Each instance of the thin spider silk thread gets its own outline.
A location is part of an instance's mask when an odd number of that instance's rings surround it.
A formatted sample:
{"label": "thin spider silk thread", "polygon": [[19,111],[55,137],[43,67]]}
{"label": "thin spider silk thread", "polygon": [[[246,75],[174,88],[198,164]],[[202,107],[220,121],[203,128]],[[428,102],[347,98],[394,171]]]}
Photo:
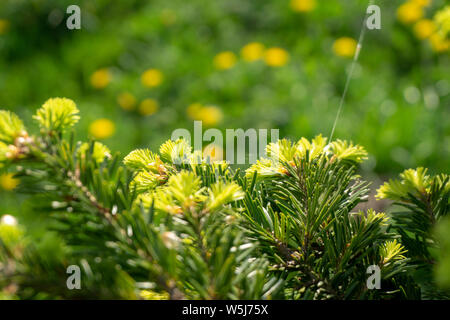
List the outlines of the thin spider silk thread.
{"label": "thin spider silk thread", "polygon": [[[341,114],[351,79],[357,62],[359,58],[359,56],[362,46],[366,31],[366,24],[368,17],[368,12],[366,11],[365,17],[363,22],[362,27],[353,59],[349,73],[348,73],[343,93],[341,97],[338,110],[332,129],[329,140],[331,143],[333,138],[334,132]],[[369,6],[373,5],[373,0],[369,0]]]}

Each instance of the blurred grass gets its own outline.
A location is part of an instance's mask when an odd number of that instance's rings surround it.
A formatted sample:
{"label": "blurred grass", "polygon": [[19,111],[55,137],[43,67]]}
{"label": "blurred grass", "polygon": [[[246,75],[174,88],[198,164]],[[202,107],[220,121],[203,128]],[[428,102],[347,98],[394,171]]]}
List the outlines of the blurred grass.
{"label": "blurred grass", "polygon": [[[188,107],[195,103],[218,108],[223,116],[211,125],[220,128],[280,128],[280,135],[296,139],[302,136],[311,137],[319,133],[329,136],[351,59],[333,53],[333,42],[342,37],[358,38],[368,1],[316,1],[315,9],[305,12],[295,12],[288,1],[195,0],[149,1],[78,1],[82,14],[82,30],[66,29],[66,8],[72,1],[60,0],[4,0],[0,5],[0,19],[8,21],[9,27],[0,36],[0,107],[15,111],[26,119],[49,97],[63,96],[75,100],[81,110],[82,120],[78,128],[78,138],[87,139],[90,125],[97,119],[110,119],[116,126],[104,143],[124,154],[137,147],[144,146],[155,148],[177,128],[192,129],[192,121],[187,112]],[[335,138],[349,139],[365,146],[372,157],[362,169],[380,174],[396,173],[406,167],[425,166],[436,172],[445,172],[450,166],[450,86],[449,51],[435,52],[428,42],[415,37],[412,27],[397,20],[396,10],[404,1],[378,1],[382,12],[382,29],[368,31],[336,132]],[[251,42],[261,43],[266,48],[282,48],[288,55],[287,63],[272,68],[261,59],[250,63],[241,58],[240,50]],[[142,74],[149,69],[159,70],[163,76],[162,83],[148,88],[141,81]],[[218,70],[213,62],[217,54],[230,51],[237,58],[228,69]],[[139,112],[139,105],[145,98],[157,102],[157,111],[146,116]],[[443,8],[445,1],[434,0],[426,9],[426,17],[432,19],[435,13]],[[132,98],[124,110],[119,106],[118,98],[125,93]],[[103,69],[99,76],[100,88],[93,86],[92,74]]]}

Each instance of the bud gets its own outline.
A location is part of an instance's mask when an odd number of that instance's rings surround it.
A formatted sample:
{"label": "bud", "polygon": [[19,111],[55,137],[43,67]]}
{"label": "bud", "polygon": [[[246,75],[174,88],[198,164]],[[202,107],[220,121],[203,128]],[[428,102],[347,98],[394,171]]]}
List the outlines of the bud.
{"label": "bud", "polygon": [[17,159],[20,153],[19,149],[15,146],[13,145],[9,145],[8,147],[8,151],[6,153],[6,158],[10,160]]}
{"label": "bud", "polygon": [[178,236],[173,232],[164,232],[161,237],[164,244],[168,249],[173,249],[177,247],[180,240]]}
{"label": "bud", "polygon": [[225,217],[225,221],[227,224],[231,224],[232,223],[236,220],[235,216],[229,215]]}

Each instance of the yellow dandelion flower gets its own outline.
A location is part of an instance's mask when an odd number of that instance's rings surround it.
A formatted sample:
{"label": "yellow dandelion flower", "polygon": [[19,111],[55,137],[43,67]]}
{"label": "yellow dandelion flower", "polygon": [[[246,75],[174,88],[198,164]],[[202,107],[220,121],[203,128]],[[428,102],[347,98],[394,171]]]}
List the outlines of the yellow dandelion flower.
{"label": "yellow dandelion flower", "polygon": [[117,101],[121,108],[127,111],[129,111],[134,110],[137,102],[136,98],[132,94],[128,92],[123,92],[125,93],[122,93],[117,97]]}
{"label": "yellow dandelion flower", "polygon": [[229,51],[225,51],[220,53],[215,56],[213,62],[215,67],[220,70],[224,70],[232,68],[235,64],[237,59],[235,54],[233,52]]}
{"label": "yellow dandelion flower", "polygon": [[290,2],[290,6],[293,11],[300,12],[309,12],[315,9],[317,5],[316,0],[291,0]]}
{"label": "yellow dandelion flower", "polygon": [[407,2],[403,4],[397,9],[397,17],[402,23],[409,24],[416,22],[424,16],[424,11],[422,6],[414,2]]}
{"label": "yellow dandelion flower", "polygon": [[450,40],[446,39],[439,34],[440,33],[435,33],[429,38],[433,51],[438,52],[442,52],[446,51],[450,49]]}
{"label": "yellow dandelion flower", "polygon": [[162,72],[160,70],[156,69],[148,69],[142,74],[141,79],[143,85],[150,88],[158,86],[162,83],[164,77]]}
{"label": "yellow dandelion flower", "polygon": [[341,37],[336,40],[333,44],[333,52],[337,55],[342,57],[351,58],[354,56],[357,46],[357,42],[355,39],[348,37]]}
{"label": "yellow dandelion flower", "polygon": [[223,118],[223,114],[221,109],[215,106],[204,106],[199,112],[199,120],[201,120],[205,126],[213,126],[221,122]]}
{"label": "yellow dandelion flower", "polygon": [[413,29],[415,34],[417,38],[421,39],[425,39],[430,37],[435,31],[436,27],[433,21],[428,19],[422,19],[424,20],[420,20],[415,24]]}
{"label": "yellow dandelion flower", "polygon": [[196,120],[197,118],[197,116],[202,108],[203,108],[202,104],[198,103],[194,103],[190,105],[189,105],[186,111],[188,116],[193,120]]}
{"label": "yellow dandelion flower", "polygon": [[6,173],[8,174],[4,174],[0,175],[0,185],[1,189],[8,191],[14,190],[17,186],[19,184],[19,180],[15,178],[14,179],[14,175],[10,173]]}
{"label": "yellow dandelion flower", "polygon": [[98,89],[102,89],[108,86],[108,85],[111,81],[112,77],[110,72],[108,69],[104,68],[105,69],[100,69],[94,72],[91,76],[90,80],[93,87]]}
{"label": "yellow dandelion flower", "polygon": [[250,62],[258,60],[262,58],[264,54],[264,45],[255,41],[244,46],[241,50],[241,55],[244,60]]}
{"label": "yellow dandelion flower", "polygon": [[112,136],[115,132],[115,123],[108,119],[98,119],[91,123],[89,127],[89,133],[96,139],[106,139]]}
{"label": "yellow dandelion flower", "polygon": [[204,125],[208,126],[212,126],[217,124],[222,121],[223,117],[222,111],[219,107],[215,106],[204,106],[199,103],[193,103],[186,110],[189,117],[194,120],[198,120],[202,121]]}
{"label": "yellow dandelion flower", "polygon": [[270,48],[265,51],[264,60],[266,64],[272,67],[279,67],[284,65],[288,62],[289,58],[289,55],[287,51],[281,48],[277,47],[274,47]]}
{"label": "yellow dandelion flower", "polygon": [[142,115],[147,116],[152,115],[158,111],[159,107],[159,105],[157,101],[153,99],[149,98],[145,99],[140,103],[139,109],[139,113]]}
{"label": "yellow dandelion flower", "polygon": [[0,19],[0,35],[5,33],[9,30],[10,24],[10,22],[8,20],[4,19]]}
{"label": "yellow dandelion flower", "polygon": [[218,145],[212,144],[208,144],[203,150],[203,157],[206,159],[210,158],[209,159],[210,162],[221,161],[223,161],[224,157],[224,153],[222,147]]}

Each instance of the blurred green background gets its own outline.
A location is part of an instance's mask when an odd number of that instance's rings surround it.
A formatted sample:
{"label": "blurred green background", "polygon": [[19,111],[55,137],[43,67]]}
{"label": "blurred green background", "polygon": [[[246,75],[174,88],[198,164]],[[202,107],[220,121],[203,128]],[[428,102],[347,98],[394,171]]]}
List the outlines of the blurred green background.
{"label": "blurred green background", "polygon": [[[68,30],[66,10],[73,0],[2,0],[0,4],[0,108],[14,111],[27,120],[49,97],[65,97],[73,99],[81,110],[82,119],[77,128],[78,139],[97,138],[122,155],[138,147],[157,148],[177,128],[193,129],[193,120],[203,120],[204,127],[227,128],[279,128],[281,137],[297,139],[303,136],[310,138],[320,133],[329,136],[337,111],[367,6],[369,1],[320,0],[214,0],[148,0],[83,0],[74,2],[81,7],[82,30]],[[369,175],[384,178],[410,167],[425,166],[432,172],[447,172],[450,167],[450,78],[449,57],[450,5],[444,0],[419,0],[389,1],[374,1],[381,9],[382,30],[368,30],[334,137],[353,141],[366,147],[371,156],[362,169]],[[12,191],[16,182],[10,175],[1,174],[0,182],[0,214],[18,212],[17,200]]]}

